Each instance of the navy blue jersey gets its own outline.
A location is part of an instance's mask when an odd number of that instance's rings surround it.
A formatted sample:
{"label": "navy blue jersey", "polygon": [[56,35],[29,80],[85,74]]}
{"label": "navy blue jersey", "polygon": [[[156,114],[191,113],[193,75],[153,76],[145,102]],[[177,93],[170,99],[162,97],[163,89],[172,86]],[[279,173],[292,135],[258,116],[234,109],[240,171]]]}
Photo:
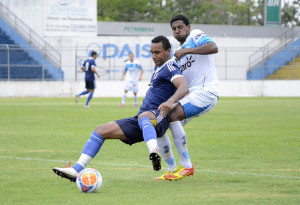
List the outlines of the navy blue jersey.
{"label": "navy blue jersey", "polygon": [[90,58],[86,60],[85,60],[82,66],[85,67],[85,80],[88,81],[94,81],[95,79],[94,73],[91,69],[92,67],[96,67],[95,59],[91,58]]}
{"label": "navy blue jersey", "polygon": [[141,106],[140,105],[140,110],[138,114],[139,114],[145,111],[156,109],[160,106],[159,105],[168,100],[175,93],[177,88],[176,88],[172,82],[173,79],[177,77],[182,75],[179,68],[176,63],[172,60],[171,59],[165,63],[161,66],[159,67],[155,66],[154,68],[154,72],[152,76],[150,84],[150,88],[148,90]]}

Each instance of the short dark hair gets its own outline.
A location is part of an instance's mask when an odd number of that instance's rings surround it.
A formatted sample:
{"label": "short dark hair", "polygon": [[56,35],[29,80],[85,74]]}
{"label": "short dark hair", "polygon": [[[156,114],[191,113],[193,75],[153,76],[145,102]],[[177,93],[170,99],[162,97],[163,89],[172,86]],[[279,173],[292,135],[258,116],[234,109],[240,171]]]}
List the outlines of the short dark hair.
{"label": "short dark hair", "polygon": [[92,51],[91,53],[91,57],[94,57],[92,56],[97,55],[97,52],[96,51]]}
{"label": "short dark hair", "polygon": [[190,23],[187,17],[183,15],[176,15],[174,16],[173,16],[170,22],[171,27],[172,27],[172,23],[175,21],[182,20],[186,26],[190,25]]}
{"label": "short dark hair", "polygon": [[167,50],[172,47],[171,46],[169,39],[164,36],[160,35],[161,36],[156,36],[158,37],[153,38],[151,42],[153,43],[157,43],[161,42],[163,46],[164,50]]}

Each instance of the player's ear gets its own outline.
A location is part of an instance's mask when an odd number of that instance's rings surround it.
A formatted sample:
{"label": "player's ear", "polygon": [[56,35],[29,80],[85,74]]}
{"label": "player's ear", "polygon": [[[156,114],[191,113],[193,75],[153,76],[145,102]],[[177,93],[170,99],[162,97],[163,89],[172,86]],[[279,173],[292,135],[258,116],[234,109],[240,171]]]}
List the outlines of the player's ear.
{"label": "player's ear", "polygon": [[187,28],[189,32],[191,28],[191,24],[190,23],[187,27]]}
{"label": "player's ear", "polygon": [[169,56],[171,53],[171,48],[167,49],[166,51],[168,54]]}

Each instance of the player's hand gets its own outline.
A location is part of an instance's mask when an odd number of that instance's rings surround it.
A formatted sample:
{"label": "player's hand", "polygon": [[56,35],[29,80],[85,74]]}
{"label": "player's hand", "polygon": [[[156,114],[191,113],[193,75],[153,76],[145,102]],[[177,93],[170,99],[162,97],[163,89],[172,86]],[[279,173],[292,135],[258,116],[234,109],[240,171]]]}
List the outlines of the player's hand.
{"label": "player's hand", "polygon": [[160,116],[165,117],[166,117],[172,108],[173,107],[173,103],[168,101],[167,101],[163,103],[158,107],[158,110],[160,110]]}
{"label": "player's hand", "polygon": [[143,80],[142,79],[142,77],[139,77],[139,81]]}
{"label": "player's hand", "polygon": [[120,80],[123,81],[123,75]]}
{"label": "player's hand", "polygon": [[97,77],[100,78],[100,75],[98,74],[97,73]]}
{"label": "player's hand", "polygon": [[186,55],[186,54],[184,50],[186,49],[179,49],[181,50],[177,50],[174,54],[175,57],[179,60]]}

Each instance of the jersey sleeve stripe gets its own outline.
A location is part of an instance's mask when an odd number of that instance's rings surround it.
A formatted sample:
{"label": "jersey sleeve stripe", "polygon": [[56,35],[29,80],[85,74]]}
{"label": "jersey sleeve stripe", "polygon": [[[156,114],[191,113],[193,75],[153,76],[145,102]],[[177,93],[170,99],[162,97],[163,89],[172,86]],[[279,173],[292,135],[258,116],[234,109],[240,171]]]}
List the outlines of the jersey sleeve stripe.
{"label": "jersey sleeve stripe", "polygon": [[172,71],[176,70],[174,66],[173,67],[172,62],[171,62],[167,63],[168,70],[169,69],[172,73]]}
{"label": "jersey sleeve stripe", "polygon": [[175,79],[179,77],[185,77],[183,75],[177,74],[175,75],[171,78],[171,82]]}

